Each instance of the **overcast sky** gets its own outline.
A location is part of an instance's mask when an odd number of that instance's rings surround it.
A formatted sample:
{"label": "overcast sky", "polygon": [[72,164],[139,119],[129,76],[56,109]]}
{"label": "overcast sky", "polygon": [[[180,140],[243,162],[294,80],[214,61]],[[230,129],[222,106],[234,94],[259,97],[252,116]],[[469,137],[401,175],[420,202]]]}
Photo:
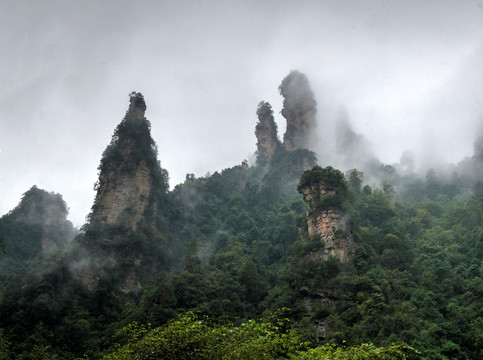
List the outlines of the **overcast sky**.
{"label": "overcast sky", "polygon": [[330,139],[338,109],[345,107],[354,130],[372,142],[375,154],[384,162],[396,163],[405,149],[412,149],[419,165],[442,161],[455,162],[472,155],[475,135],[483,115],[483,0],[426,1],[246,1],[206,1],[0,0],[0,216],[17,206],[23,193],[33,185],[62,194],[70,209],[69,217],[76,226],[81,226],[92,205],[98,164],[115,128],[127,111],[130,91],[143,92],[147,105],[146,117],[152,122],[152,135],[158,145],[161,165],[169,171],[171,188],[183,181],[187,172],[200,176],[236,165],[251,157],[256,149],[255,129],[257,104],[262,100],[272,103],[281,138],[285,128],[285,121],[280,114],[282,100],[277,87],[292,68],[308,75],[318,103],[319,131]]}

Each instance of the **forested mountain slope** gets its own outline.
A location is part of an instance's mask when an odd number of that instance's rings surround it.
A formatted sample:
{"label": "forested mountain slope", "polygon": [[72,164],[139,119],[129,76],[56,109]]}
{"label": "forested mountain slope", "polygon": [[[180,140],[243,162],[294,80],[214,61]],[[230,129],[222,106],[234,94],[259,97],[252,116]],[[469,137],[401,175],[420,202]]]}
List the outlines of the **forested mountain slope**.
{"label": "forested mountain slope", "polygon": [[[68,239],[73,229],[65,224],[66,208],[58,195],[53,196],[56,212],[24,205],[28,198],[45,194],[42,190],[31,188],[17,208],[0,219],[0,229],[7,253],[2,256],[2,265],[14,258],[16,265],[2,267],[2,297],[0,303],[0,352],[4,359],[65,358],[148,359],[155,350],[158,358],[245,358],[291,358],[296,359],[371,358],[483,359],[483,185],[481,181],[481,146],[475,146],[475,154],[454,167],[453,176],[430,169],[424,178],[375,159],[343,172],[331,166],[318,166],[316,154],[309,150],[316,140],[312,135],[317,107],[305,75],[294,71],[282,83],[280,90],[285,99],[283,115],[291,125],[280,142],[270,103],[260,102],[257,111],[257,163],[250,165],[245,161],[238,165],[200,178],[188,173],[185,181],[168,191],[168,174],[159,163],[156,146],[150,134],[150,123],[145,117],[146,105],[141,94],[132,92],[128,109],[101,158],[97,195],[87,222],[73,240]],[[41,227],[16,226],[16,214],[51,214],[49,224],[61,224],[49,231],[58,251],[44,252]],[[335,345],[308,350],[329,342]],[[213,342],[219,336],[233,340]],[[302,87],[297,92],[289,86]]]}

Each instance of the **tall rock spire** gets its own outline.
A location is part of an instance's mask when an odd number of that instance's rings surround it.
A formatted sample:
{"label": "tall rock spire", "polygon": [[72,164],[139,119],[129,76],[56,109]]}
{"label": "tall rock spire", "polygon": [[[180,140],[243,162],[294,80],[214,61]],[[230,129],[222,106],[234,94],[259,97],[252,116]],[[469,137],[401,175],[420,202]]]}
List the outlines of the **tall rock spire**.
{"label": "tall rock spire", "polygon": [[136,122],[141,122],[147,119],[145,117],[146,106],[144,98],[141,93],[132,92],[130,95],[130,105],[128,110],[126,116],[127,121]]}
{"label": "tall rock spire", "polygon": [[277,126],[274,120],[273,111],[270,104],[263,101],[258,104],[257,113],[259,122],[257,123],[255,132],[257,139],[257,164],[265,164],[269,162],[274,154],[281,145],[277,135]]}
{"label": "tall rock spire", "polygon": [[157,157],[157,148],[150,132],[150,123],[145,117],[146,105],[142,94],[134,92],[130,93],[130,104],[125,116],[116,128],[110,143],[104,151],[99,167],[99,179],[96,185],[97,192],[88,222],[85,227],[85,234],[77,240],[76,258],[72,263],[75,273],[86,287],[91,290],[96,289],[100,280],[109,274],[115,274],[119,290],[124,293],[137,293],[141,290],[145,280],[142,275],[163,267],[166,249],[158,236],[167,230],[169,206],[168,193],[168,173],[160,167]]}
{"label": "tall rock spire", "polygon": [[282,114],[285,118],[287,122],[287,126],[283,141],[284,146],[287,151],[294,151],[298,149],[306,149],[313,150],[313,146],[316,122],[316,102],[308,81],[305,75],[295,70],[285,77],[279,87],[280,93],[284,98]]}
{"label": "tall rock spire", "polygon": [[312,170],[308,170],[303,173],[298,188],[298,192],[302,194],[304,200],[307,205],[307,228],[309,236],[317,235],[324,241],[324,245],[321,251],[312,254],[311,256],[317,258],[327,260],[331,255],[342,262],[348,261],[350,255],[355,249],[356,245],[352,237],[350,227],[348,223],[348,217],[344,213],[341,206],[347,195],[348,185],[344,178],[342,172],[329,166],[325,168],[316,165]]}
{"label": "tall rock spire", "polygon": [[146,214],[155,214],[168,188],[168,176],[166,171],[161,168],[157,159],[157,149],[155,143],[150,134],[150,123],[145,117],[146,105],[142,93],[131,92],[130,97],[130,106],[124,118],[116,129],[110,143],[104,152],[99,169],[99,179],[96,186],[97,193],[90,217],[91,223],[103,225],[119,225],[135,231],[140,225],[146,225],[151,220],[146,218]]}

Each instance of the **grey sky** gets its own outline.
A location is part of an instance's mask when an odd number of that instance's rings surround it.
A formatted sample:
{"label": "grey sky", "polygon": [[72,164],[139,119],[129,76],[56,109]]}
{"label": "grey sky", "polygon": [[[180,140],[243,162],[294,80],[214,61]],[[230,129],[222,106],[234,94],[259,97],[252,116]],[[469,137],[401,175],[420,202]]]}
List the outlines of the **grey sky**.
{"label": "grey sky", "polygon": [[[111,1],[0,0],[0,215],[12,209],[32,185],[62,194],[71,210],[70,219],[78,226],[82,224],[92,204],[99,160],[116,126],[124,115],[128,105],[128,94],[132,91],[143,92],[147,103],[146,117],[152,122],[152,134],[158,145],[161,163],[170,173],[172,187],[183,180],[187,172],[199,176],[238,164],[255,152],[256,106],[262,100],[272,103],[281,138],[286,124],[280,114],[282,99],[278,93],[278,85],[292,68],[307,74],[318,102],[319,130],[326,141],[325,150],[330,153],[333,124],[340,106],[345,106],[354,130],[372,142],[375,154],[385,163],[397,162],[405,149],[412,149],[420,167],[442,161],[455,162],[471,154],[476,130],[483,114],[483,0],[464,1]],[[318,157],[321,163],[328,162],[328,157]]]}

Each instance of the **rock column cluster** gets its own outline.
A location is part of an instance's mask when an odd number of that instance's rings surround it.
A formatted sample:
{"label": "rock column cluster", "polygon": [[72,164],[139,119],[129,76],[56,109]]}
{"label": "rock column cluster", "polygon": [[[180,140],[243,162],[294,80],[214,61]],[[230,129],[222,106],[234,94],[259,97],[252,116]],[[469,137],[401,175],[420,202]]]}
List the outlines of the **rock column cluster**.
{"label": "rock column cluster", "polygon": [[316,102],[308,80],[306,76],[298,71],[292,71],[283,80],[279,88],[279,92],[284,97],[283,108],[281,112],[287,123],[286,131],[283,137],[283,145],[278,139],[277,130],[277,126],[274,120],[272,106],[267,102],[263,101],[259,103],[257,110],[258,121],[255,132],[257,139],[257,163],[264,164],[270,161],[278,149],[283,147],[286,151],[291,152],[303,149],[313,151],[316,143]]}

